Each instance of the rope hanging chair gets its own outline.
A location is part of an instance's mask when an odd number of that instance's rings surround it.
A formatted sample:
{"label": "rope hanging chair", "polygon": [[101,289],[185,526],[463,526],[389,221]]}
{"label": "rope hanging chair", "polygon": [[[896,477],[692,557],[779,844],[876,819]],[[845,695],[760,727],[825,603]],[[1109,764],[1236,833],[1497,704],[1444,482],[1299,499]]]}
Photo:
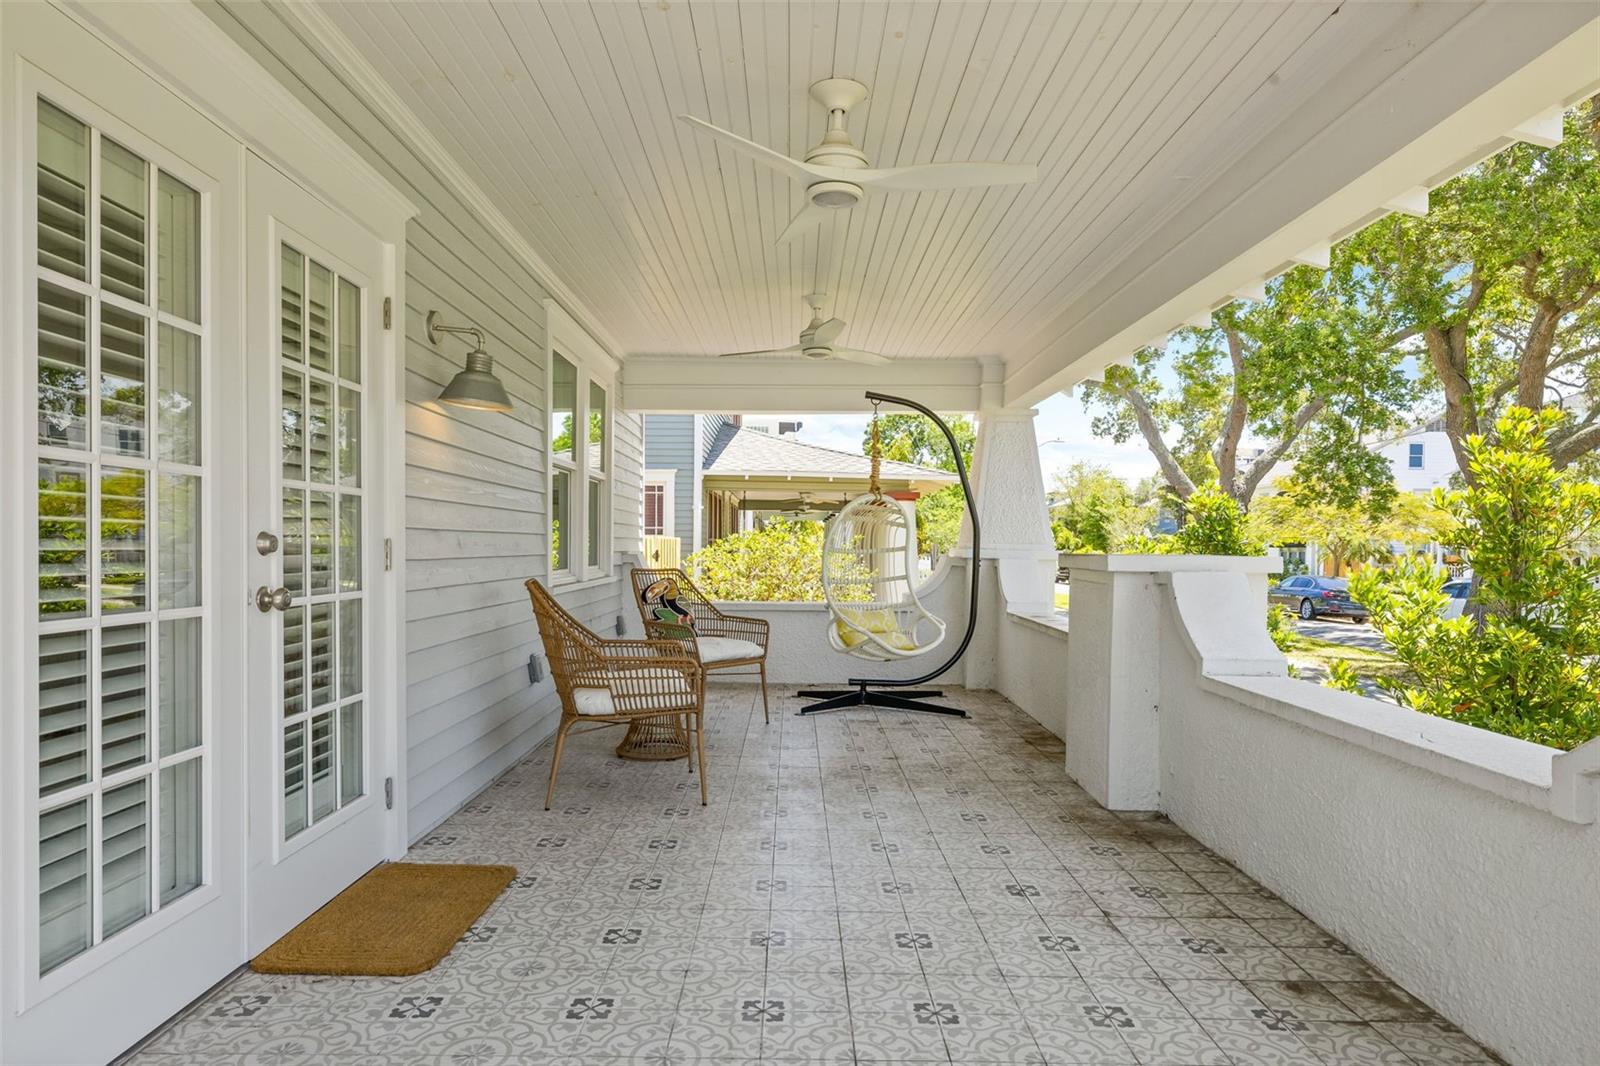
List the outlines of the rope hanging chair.
{"label": "rope hanging chair", "polygon": [[871,469],[868,492],[848,502],[829,523],[823,547],[822,578],[824,597],[833,620],[827,635],[834,650],[871,661],[884,662],[917,657],[937,648],[944,639],[947,625],[924,607],[917,595],[918,554],[915,525],[900,502],[883,494],[880,483],[881,445],[876,402],[870,429]]}
{"label": "rope hanging chair", "polygon": [[830,614],[828,638],[833,649],[870,661],[889,662],[920,656],[938,647],[946,636],[946,623],[923,606],[917,592],[917,542],[914,523],[896,500],[884,496],[880,487],[881,447],[878,417],[879,403],[888,402],[920,412],[940,431],[951,450],[966,506],[971,555],[966,625],[955,647],[940,664],[914,677],[849,678],[847,689],[802,689],[799,697],[818,700],[799,711],[804,715],[868,706],[967,718],[965,709],[928,702],[943,695],[940,691],[919,688],[950,671],[969,647],[977,626],[980,587],[981,529],[966,465],[952,430],[934,411],[917,401],[870,391],[865,396],[874,406],[870,443],[872,464],[869,492],[849,502],[830,522],[823,544],[823,591]]}

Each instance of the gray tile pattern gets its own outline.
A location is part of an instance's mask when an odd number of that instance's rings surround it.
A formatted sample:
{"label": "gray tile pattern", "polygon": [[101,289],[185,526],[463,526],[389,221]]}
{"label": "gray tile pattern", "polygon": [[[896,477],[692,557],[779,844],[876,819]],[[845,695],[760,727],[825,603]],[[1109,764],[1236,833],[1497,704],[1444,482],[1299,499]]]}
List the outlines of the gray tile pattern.
{"label": "gray tile pattern", "polygon": [[717,684],[708,699],[709,808],[682,763],[626,763],[613,756],[614,730],[580,737],[569,744],[555,810],[541,810],[549,752],[542,748],[414,847],[412,860],[514,863],[521,875],[434,971],[407,979],[353,979],[240,974],[190,1010],[133,1057],[142,1066],[249,1063],[504,1066],[508,1064],[915,1063],[1185,1066],[1430,1066],[1494,1061],[1480,1048],[1315,925],[1158,816],[1107,813],[1063,776],[1061,744],[995,693],[959,692],[968,721],[865,711],[799,719],[793,698],[777,699],[767,726],[753,687]]}

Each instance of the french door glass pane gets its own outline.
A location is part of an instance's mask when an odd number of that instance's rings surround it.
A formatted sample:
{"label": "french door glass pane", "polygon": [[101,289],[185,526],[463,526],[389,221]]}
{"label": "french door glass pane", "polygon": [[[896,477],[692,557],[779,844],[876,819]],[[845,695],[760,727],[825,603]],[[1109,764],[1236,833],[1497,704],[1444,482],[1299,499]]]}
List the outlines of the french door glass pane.
{"label": "french door glass pane", "polygon": [[309,284],[307,302],[307,345],[310,366],[331,373],[333,369],[333,357],[331,327],[333,304],[333,277],[331,272],[319,263],[312,261],[309,268]]}
{"label": "french door glass pane", "polygon": [[199,192],[163,171],[159,176],[157,192],[158,216],[157,245],[159,310],[198,324],[201,319],[201,201]]}
{"label": "french door glass pane", "polygon": [[144,470],[102,466],[100,477],[100,603],[103,614],[144,610],[147,605],[147,478]]}
{"label": "french door glass pane", "polygon": [[148,204],[148,167],[143,159],[110,139],[101,137],[100,209],[101,285],[105,290],[140,303],[145,302],[146,268],[146,231]]}
{"label": "french door glass pane", "polygon": [[590,567],[598,567],[601,561],[603,498],[604,481],[589,479],[587,489],[587,513],[588,519],[586,527],[587,563]]}
{"label": "french door glass pane", "polygon": [[570,565],[566,555],[564,538],[571,529],[570,517],[570,493],[571,477],[568,471],[556,470],[551,478],[551,517],[550,546],[551,570],[557,572],[567,570]]}
{"label": "french door glass pane", "polygon": [[305,829],[308,817],[306,779],[306,731],[304,721],[286,727],[284,731],[284,760],[283,815],[285,840]]}
{"label": "french door glass pane", "polygon": [[305,411],[304,378],[300,374],[285,370],[282,375],[281,430],[282,476],[287,481],[302,481],[305,476]]}
{"label": "french door glass pane", "polygon": [[332,448],[333,419],[331,385],[319,378],[310,378],[308,385],[307,419],[304,436],[307,444],[309,465],[308,480],[328,484],[334,482],[334,459]]}
{"label": "french door glass pane", "polygon": [[339,697],[344,698],[361,692],[363,681],[362,658],[362,600],[350,599],[340,603],[339,634],[339,658],[340,674]]}
{"label": "french door glass pane", "polygon": [[362,555],[362,496],[340,495],[339,534],[339,587],[342,592],[356,591],[362,587],[361,561]]}
{"label": "french door glass pane", "polygon": [[102,937],[108,937],[150,913],[150,898],[148,778],[141,779],[107,791],[102,796],[101,854]]}
{"label": "french door glass pane", "polygon": [[87,255],[87,206],[90,164],[90,131],[88,126],[41,99],[38,103],[37,164],[38,255],[39,265],[81,280],[86,277]]}
{"label": "french door glass pane", "polygon": [[88,613],[87,593],[90,580],[89,532],[87,482],[89,471],[87,464],[45,460],[39,462],[38,523],[38,553],[39,615],[42,621],[82,617]]}
{"label": "french door glass pane", "polygon": [[308,535],[310,562],[310,592],[316,596],[334,592],[334,512],[333,493],[314,491],[309,493]]}
{"label": "french door glass pane", "polygon": [[38,443],[47,446],[82,449],[87,446],[88,404],[88,301],[84,296],[41,282],[38,286]]}
{"label": "french door glass pane", "polygon": [[295,606],[282,613],[283,634],[282,643],[283,696],[283,710],[286,717],[298,714],[305,710],[305,675],[306,661],[305,607]]}
{"label": "french door glass pane", "polygon": [[575,366],[558,353],[553,353],[550,419],[550,447],[552,454],[571,460],[576,459],[575,442],[575,424],[577,389],[577,376]]}
{"label": "french door glass pane", "polygon": [[88,632],[42,633],[39,638],[39,717],[38,724],[39,792],[42,797],[89,780],[89,737],[90,665]]}
{"label": "french door glass pane", "polygon": [[160,853],[161,859],[160,886],[160,904],[165,906],[199,886],[203,879],[202,788],[201,758],[194,758],[162,769],[160,775]]}
{"label": "french door glass pane", "polygon": [[336,700],[334,664],[334,605],[330,603],[319,603],[310,608],[311,626],[311,708],[319,708]]}
{"label": "french door glass pane", "polygon": [[359,287],[345,279],[340,279],[338,297],[339,376],[348,382],[359,383],[362,379],[361,352],[361,296]]}
{"label": "french door glass pane", "polygon": [[336,712],[331,711],[318,715],[312,721],[311,738],[312,822],[319,821],[334,811],[338,804],[334,752],[335,734],[334,725]]}
{"label": "french door glass pane", "polygon": [[93,940],[90,869],[89,800],[82,799],[42,813],[39,818],[39,950],[41,974],[47,973],[88,948]]}
{"label": "french door glass pane", "polygon": [[146,378],[148,361],[146,351],[146,319],[102,303],[100,327],[100,376],[99,389],[101,450],[107,454],[143,457],[146,453]]}
{"label": "french door glass pane", "polygon": [[282,558],[283,583],[294,595],[304,592],[306,576],[304,494],[300,489],[286,488],[282,495],[282,536],[280,550]]}
{"label": "french door glass pane", "polygon": [[198,606],[201,602],[201,502],[200,479],[192,474],[164,474],[158,480],[158,529],[160,585],[159,606],[163,609],[177,609]]}
{"label": "french door glass pane", "polygon": [[280,329],[282,357],[287,361],[301,362],[303,357],[304,295],[304,258],[286,243],[281,249],[280,268]]}
{"label": "french door glass pane", "polygon": [[159,626],[160,672],[160,708],[159,723],[160,753],[163,758],[201,744],[201,694],[203,654],[201,620],[196,617],[161,621]]}
{"label": "french door glass pane", "polygon": [[361,701],[356,701],[342,706],[340,713],[340,733],[339,742],[340,764],[340,803],[345,804],[362,795],[364,790],[363,773],[363,740],[364,730]]}
{"label": "french door glass pane", "polygon": [[339,480],[342,485],[348,487],[359,486],[361,482],[361,410],[360,405],[361,393],[349,388],[340,387],[339,392],[339,403],[337,440]]}
{"label": "french door glass pane", "polygon": [[164,461],[193,465],[201,463],[200,437],[201,381],[199,336],[163,322],[158,328],[158,384],[157,389],[158,455]]}
{"label": "french door glass pane", "polygon": [[144,763],[149,753],[149,651],[146,625],[137,624],[104,628],[101,632],[100,678],[101,683],[100,720],[101,773],[107,775]]}

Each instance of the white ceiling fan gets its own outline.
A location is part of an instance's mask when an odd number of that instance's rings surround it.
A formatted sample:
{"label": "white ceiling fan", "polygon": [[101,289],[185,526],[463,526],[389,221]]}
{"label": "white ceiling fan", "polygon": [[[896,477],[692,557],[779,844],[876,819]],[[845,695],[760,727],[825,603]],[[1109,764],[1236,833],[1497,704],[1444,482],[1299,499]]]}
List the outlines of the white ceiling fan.
{"label": "white ceiling fan", "polygon": [[822,360],[833,359],[879,365],[887,364],[892,360],[877,353],[833,345],[833,343],[847,324],[838,318],[823,320],[821,308],[825,294],[813,293],[803,297],[812,311],[812,320],[802,331],[797,344],[780,349],[724,353],[721,358],[759,357],[798,354],[810,359]]}
{"label": "white ceiling fan", "polygon": [[851,79],[829,77],[810,86],[810,96],[828,110],[828,128],[821,142],[809,151],[803,160],[796,160],[691,115],[680,115],[681,119],[762,164],[805,184],[808,203],[779,236],[780,244],[822,220],[831,211],[855,206],[869,192],[918,192],[1025,183],[1038,179],[1036,165],[983,162],[940,163],[872,169],[864,152],[852,143],[845,125],[848,111],[868,97],[868,87]]}

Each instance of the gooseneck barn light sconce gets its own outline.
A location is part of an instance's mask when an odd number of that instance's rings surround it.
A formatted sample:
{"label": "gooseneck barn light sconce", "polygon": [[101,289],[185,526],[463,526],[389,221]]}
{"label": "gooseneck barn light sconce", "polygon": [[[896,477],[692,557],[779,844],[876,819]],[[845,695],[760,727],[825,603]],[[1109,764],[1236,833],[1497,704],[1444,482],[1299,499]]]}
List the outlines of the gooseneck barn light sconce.
{"label": "gooseneck barn light sconce", "polygon": [[472,336],[474,347],[467,355],[465,369],[455,375],[438,397],[440,403],[473,409],[508,412],[514,408],[502,384],[493,373],[493,358],[484,350],[482,333],[477,327],[446,325],[439,321],[438,311],[430,311],[426,318],[426,327],[430,344],[439,345],[439,334],[455,334]]}

